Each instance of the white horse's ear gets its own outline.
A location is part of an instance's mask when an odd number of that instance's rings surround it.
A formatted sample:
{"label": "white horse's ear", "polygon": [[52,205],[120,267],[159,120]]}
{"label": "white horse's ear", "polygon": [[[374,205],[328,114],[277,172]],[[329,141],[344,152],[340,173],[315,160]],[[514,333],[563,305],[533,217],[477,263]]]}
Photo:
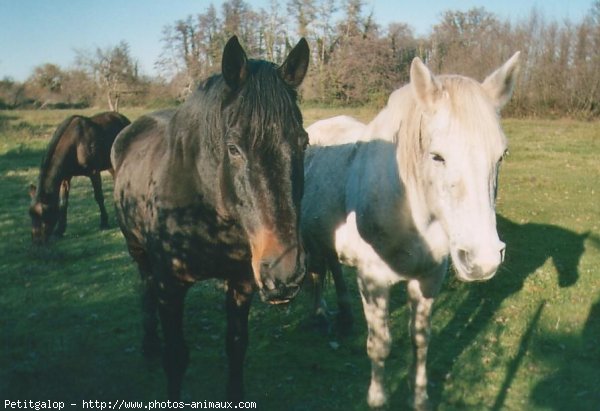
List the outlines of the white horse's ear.
{"label": "white horse's ear", "polygon": [[499,68],[487,77],[482,84],[487,93],[494,103],[497,109],[500,110],[511,98],[518,73],[520,52],[516,52],[512,57]]}
{"label": "white horse's ear", "polygon": [[415,57],[411,63],[410,74],[410,82],[418,102],[422,105],[425,110],[430,110],[434,108],[435,103],[441,95],[442,86],[419,57]]}

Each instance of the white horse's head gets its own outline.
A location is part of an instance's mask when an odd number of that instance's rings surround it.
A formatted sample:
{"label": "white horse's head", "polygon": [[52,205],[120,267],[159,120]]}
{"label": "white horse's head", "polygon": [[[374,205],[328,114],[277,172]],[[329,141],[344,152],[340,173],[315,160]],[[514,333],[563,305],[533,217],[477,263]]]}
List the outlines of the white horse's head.
{"label": "white horse's head", "polygon": [[418,57],[413,60],[410,72],[410,87],[417,104],[415,112],[418,116],[418,148],[414,149],[418,157],[414,171],[420,181],[423,197],[431,219],[438,222],[447,237],[447,243],[459,279],[465,281],[484,280],[492,277],[503,260],[505,245],[499,238],[496,228],[495,206],[498,174],[500,164],[507,149],[507,142],[501,128],[498,112],[511,97],[517,71],[519,54],[517,53],[481,83],[472,79],[460,76],[434,76]]}

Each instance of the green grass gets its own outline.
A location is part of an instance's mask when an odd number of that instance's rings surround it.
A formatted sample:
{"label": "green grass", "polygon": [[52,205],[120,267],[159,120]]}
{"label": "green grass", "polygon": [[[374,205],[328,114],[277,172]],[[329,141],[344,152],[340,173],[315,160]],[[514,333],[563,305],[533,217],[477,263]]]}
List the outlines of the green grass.
{"label": "green grass", "polygon": [[[498,204],[500,236],[507,242],[507,260],[497,276],[485,284],[462,284],[450,275],[434,308],[429,364],[430,394],[438,410],[600,410],[600,197],[597,190],[600,179],[600,124],[560,120],[505,120],[504,127],[510,142],[510,153],[502,169]],[[159,362],[147,363],[140,354],[141,335],[138,278],[114,219],[110,175],[102,175],[112,229],[99,231],[99,214],[88,179],[74,178],[69,211],[69,224],[64,238],[41,250],[31,247],[27,186],[36,180],[40,158],[56,125],[71,111],[0,112],[0,372],[0,400],[53,399],[62,401],[135,399],[142,400],[165,400],[164,377]],[[288,307],[270,307],[255,299],[250,318],[250,342],[245,373],[247,400],[256,401],[260,410],[365,410],[370,365],[365,352],[366,329],[352,271],[346,270],[355,300],[353,308],[357,323],[351,335],[318,334],[309,321],[310,296],[304,292]],[[222,286],[217,280],[197,284],[188,295],[185,315],[187,340],[191,350],[191,362],[185,378],[183,395],[186,400],[223,400],[227,361],[224,352],[225,327]],[[404,409],[409,393],[406,377],[410,355],[404,285],[393,289],[391,316],[393,347],[387,366],[387,378],[391,393],[391,409]],[[368,121],[375,112],[365,109],[304,109],[305,123],[344,112]],[[326,295],[331,307],[336,307],[331,284]],[[132,120],[144,112],[138,109],[125,112]]]}

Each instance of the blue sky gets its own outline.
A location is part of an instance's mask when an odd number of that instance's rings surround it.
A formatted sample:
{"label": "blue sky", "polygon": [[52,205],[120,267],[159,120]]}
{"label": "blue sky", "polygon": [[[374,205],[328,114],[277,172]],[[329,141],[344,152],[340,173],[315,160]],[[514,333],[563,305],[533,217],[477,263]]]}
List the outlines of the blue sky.
{"label": "blue sky", "polygon": [[[18,81],[25,81],[36,66],[49,62],[65,68],[74,65],[75,49],[92,50],[116,45],[122,40],[126,40],[130,46],[132,56],[139,61],[141,70],[144,74],[155,75],[154,64],[163,48],[160,40],[163,27],[189,15],[204,12],[211,2],[220,10],[221,0],[0,0],[0,78],[10,77]],[[366,0],[368,10],[373,9],[376,21],[384,26],[393,21],[409,23],[418,35],[427,34],[432,26],[438,22],[442,12],[449,9],[465,11],[473,7],[483,7],[496,14],[502,19],[520,19],[527,15],[535,8],[547,18],[561,22],[566,19],[578,22],[591,8],[593,0],[447,0],[443,1],[427,0]],[[256,10],[269,7],[270,0],[245,0]],[[279,0],[281,7],[285,8],[286,0]]]}

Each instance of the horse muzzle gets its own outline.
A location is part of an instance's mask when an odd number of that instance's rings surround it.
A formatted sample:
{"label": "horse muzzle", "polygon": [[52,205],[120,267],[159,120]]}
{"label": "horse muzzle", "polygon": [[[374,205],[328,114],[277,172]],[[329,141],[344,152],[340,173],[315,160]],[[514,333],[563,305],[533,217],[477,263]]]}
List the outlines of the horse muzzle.
{"label": "horse muzzle", "polygon": [[504,260],[506,245],[499,240],[496,245],[488,250],[481,250],[477,252],[474,250],[469,250],[460,248],[452,251],[452,259],[459,280],[468,282],[475,281],[483,281],[491,279],[496,273],[499,267]]}
{"label": "horse muzzle", "polygon": [[306,271],[305,264],[305,257],[302,247],[299,243],[287,243],[283,241],[272,230],[258,230],[251,238],[250,243],[252,254],[252,267],[255,280],[260,292],[261,297],[264,301],[275,304],[288,302],[297,295]]}
{"label": "horse muzzle", "polygon": [[273,304],[278,304],[287,303],[297,295],[299,291],[306,272],[304,261],[304,253],[300,254],[292,266],[285,264],[277,263],[280,261],[262,261],[259,268],[260,274],[259,291],[263,301]]}

